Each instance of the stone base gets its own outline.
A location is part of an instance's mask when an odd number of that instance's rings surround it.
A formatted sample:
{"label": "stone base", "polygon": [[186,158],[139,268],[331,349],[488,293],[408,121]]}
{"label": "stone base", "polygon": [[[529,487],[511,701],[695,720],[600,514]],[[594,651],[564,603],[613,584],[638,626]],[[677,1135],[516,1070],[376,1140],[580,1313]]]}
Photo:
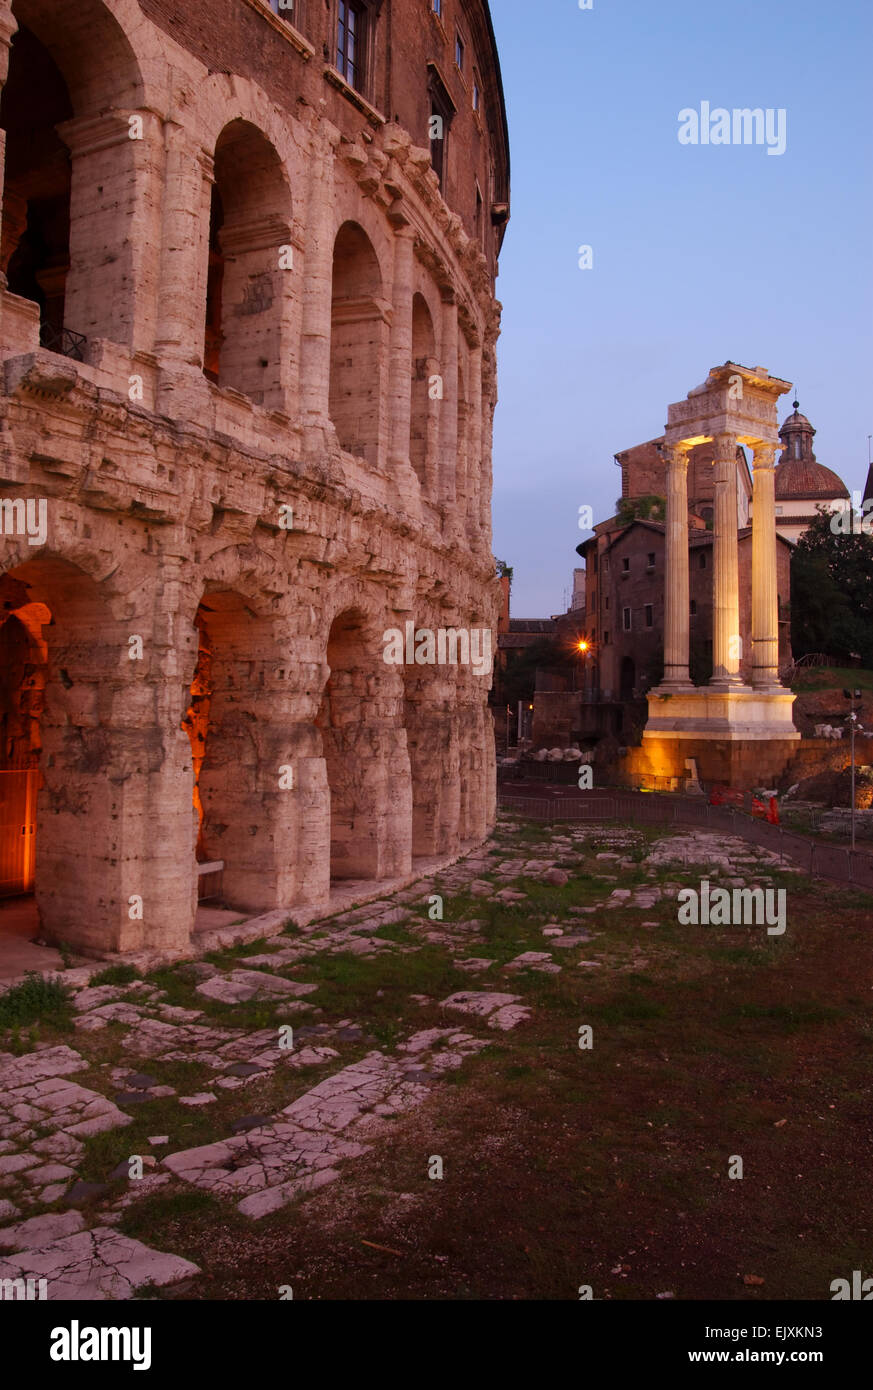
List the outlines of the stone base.
{"label": "stone base", "polygon": [[658,686],[648,693],[649,718],[642,739],[670,737],[681,740],[700,740],[769,742],[775,740],[795,742],[802,736],[793,724],[792,711],[795,697],[791,691],[781,688],[762,690],[743,685],[721,687],[709,686],[677,691]]}
{"label": "stone base", "polygon": [[620,765],[620,771],[631,779],[638,777],[641,785],[663,787],[666,779],[675,779],[675,791],[693,790],[688,762],[695,759],[698,778],[706,785],[719,783],[741,791],[778,786],[796,753],[797,745],[794,740],[780,739],[770,741],[702,738],[653,735],[645,738],[641,747],[630,749]]}
{"label": "stone base", "polygon": [[629,750],[625,770],[632,774],[660,778],[677,778],[684,789],[689,779],[688,759],[696,759],[699,778],[706,783],[720,782],[742,791],[778,783],[797,749],[801,736],[791,720],[795,695],[782,687],[762,689],[741,685],[724,687],[711,686],[677,690],[659,686],[648,694],[649,715],[641,748]]}

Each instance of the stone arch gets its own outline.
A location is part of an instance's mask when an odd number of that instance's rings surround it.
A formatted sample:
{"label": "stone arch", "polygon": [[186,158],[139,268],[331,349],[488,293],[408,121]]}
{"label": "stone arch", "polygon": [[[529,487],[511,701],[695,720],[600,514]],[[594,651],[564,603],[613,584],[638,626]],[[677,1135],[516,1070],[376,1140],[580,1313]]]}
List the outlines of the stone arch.
{"label": "stone arch", "polygon": [[436,354],[436,343],[433,318],[426,299],[420,292],[413,295],[412,314],[412,365],[410,431],[410,460],[424,492],[431,497],[435,495],[438,436],[438,399],[433,395],[430,385],[432,377],[439,375]]}
{"label": "stone arch", "polygon": [[204,373],[219,386],[232,387],[266,408],[280,409],[285,403],[285,381],[291,345],[289,317],[293,300],[293,249],[291,242],[292,203],[287,177],[276,149],[257,127],[237,118],[224,127],[216,141],[210,217],[204,358]]}
{"label": "stone arch", "polygon": [[330,851],[331,877],[336,880],[386,879],[408,873],[411,866],[411,800],[409,759],[402,717],[403,683],[395,667],[385,663],[384,623],[377,620],[357,601],[337,611],[330,625],[326,646],[327,678],[316,724],[320,733],[330,797]]}
{"label": "stone arch", "polygon": [[0,579],[0,621],[16,620],[27,628],[30,650],[23,680],[4,689],[6,730],[17,716],[18,758],[7,743],[7,755],[38,775],[35,824],[35,896],[42,931],[49,940],[64,940],[84,950],[123,950],[184,945],[194,919],[190,883],[180,883],[173,857],[189,839],[193,850],[189,787],[187,803],[172,734],[161,722],[162,703],[150,651],[137,655],[131,639],[146,646],[149,634],[133,633],[126,596],[108,580],[101,581],[64,557],[43,551],[10,569]]}
{"label": "stone arch", "polygon": [[12,40],[7,84],[3,96],[2,122],[7,134],[1,265],[10,270],[10,291],[39,304],[41,342],[52,350],[84,358],[87,348],[82,338],[106,337],[120,343],[132,342],[135,291],[134,240],[127,218],[119,218],[119,208],[132,208],[144,163],[143,142],[130,139],[129,111],[143,105],[143,85],[138,61],[123,29],[102,0],[59,6],[51,0],[15,0],[12,11],[19,27]]}
{"label": "stone arch", "polygon": [[380,446],[385,434],[383,386],[388,349],[389,319],[383,296],[383,277],[378,257],[370,238],[358,222],[347,221],[339,228],[334,245],[332,287],[329,411],[341,448],[376,466],[380,460]]}

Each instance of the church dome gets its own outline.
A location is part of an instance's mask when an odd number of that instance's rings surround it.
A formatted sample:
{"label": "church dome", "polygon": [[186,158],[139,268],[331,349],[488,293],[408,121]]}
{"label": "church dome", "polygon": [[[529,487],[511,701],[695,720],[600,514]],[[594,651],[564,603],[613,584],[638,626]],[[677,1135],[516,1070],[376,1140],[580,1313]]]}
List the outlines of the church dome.
{"label": "church dome", "polygon": [[779,463],[775,473],[776,499],[781,500],[801,498],[820,499],[849,498],[849,491],[836,473],[815,461],[789,459]]}
{"label": "church dome", "polygon": [[787,417],[779,431],[783,446],[783,452],[775,473],[776,500],[800,500],[821,501],[851,497],[842,480],[836,473],[818,462],[812,449],[812,439],[816,432],[807,417],[799,412],[799,402],[795,401],[793,414]]}

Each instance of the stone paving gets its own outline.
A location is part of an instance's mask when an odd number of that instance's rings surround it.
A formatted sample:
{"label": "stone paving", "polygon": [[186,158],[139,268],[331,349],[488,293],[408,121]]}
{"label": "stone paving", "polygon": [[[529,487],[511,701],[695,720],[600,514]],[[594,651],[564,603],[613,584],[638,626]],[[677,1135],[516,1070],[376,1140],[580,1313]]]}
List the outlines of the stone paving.
{"label": "stone paving", "polygon": [[[99,967],[67,970],[62,978],[73,989],[74,1045],[39,1042],[22,1056],[0,1051],[0,1279],[47,1278],[49,1298],[126,1299],[146,1284],[170,1285],[200,1272],[188,1260],[148,1248],[115,1229],[126,1207],[151,1192],[193,1186],[234,1202],[244,1216],[259,1219],[342,1177],[345,1165],[366,1153],[397,1117],[412,1112],[438,1093],[441,1079],[533,1016],[521,990],[525,979],[599,968],[602,962],[585,956],[600,934],[593,927],[617,909],[645,910],[675,899],[681,884],[652,881],[613,887],[623,869],[641,869],[649,881],[671,864],[697,865],[733,885],[766,881],[779,859],[742,841],[695,831],[665,836],[647,848],[639,831],[589,824],[556,833],[536,855],[520,853],[509,822],[503,821],[485,849],[409,889],[267,942],[263,950],[221,967],[206,961],[188,961],[173,967],[202,1008],[173,1005],[159,986],[142,980],[123,985],[90,984]],[[410,1009],[438,1005],[441,1026],[414,1029],[390,1051],[375,1047],[360,1019],[324,1020],[317,983],[293,977],[323,955],[408,955],[427,946],[441,946],[478,988],[457,990],[440,1000],[409,994]],[[463,893],[509,906],[528,902],[525,880],[561,888],[585,851],[603,885],[598,904],[568,905],[556,919],[532,918],[543,945],[499,963],[490,950],[486,918],[467,915],[457,922],[430,919],[430,895]],[[127,1176],[124,1163],[102,1183],[81,1182],[79,1170],[89,1137],[131,1124],[139,1106],[158,1099],[188,1115],[228,1102],[240,1091],[237,1118],[220,1107],[212,1141],[179,1149],[167,1111],[142,1156],[143,1175],[120,1192],[112,1180]],[[264,1114],[246,1114],[245,1091],[265,1079],[280,1087],[285,1076],[295,1099]],[[234,1024],[234,1011],[258,1004],[292,1026],[293,1044],[283,1045],[277,1028]],[[164,1084],[149,1070],[180,1063],[201,1067],[195,1086]],[[323,1073],[302,1095],[292,1078],[309,1067]],[[397,926],[404,941],[378,935]],[[106,1061],[106,1038],[112,1039],[112,1060]]]}
{"label": "stone paving", "polygon": [[325,1080],[283,1110],[275,1122],[230,1139],[168,1156],[163,1163],[171,1172],[193,1184],[234,1200],[243,1214],[258,1218],[339,1176],[338,1162],[365,1153],[369,1146],[361,1140],[378,1133],[382,1120],[409,1111],[429,1096],[429,1083],[445,1072],[459,1067],[466,1057],[487,1046],[487,1042],[450,1028],[417,1033],[398,1049],[401,1059],[390,1059],[376,1051]]}

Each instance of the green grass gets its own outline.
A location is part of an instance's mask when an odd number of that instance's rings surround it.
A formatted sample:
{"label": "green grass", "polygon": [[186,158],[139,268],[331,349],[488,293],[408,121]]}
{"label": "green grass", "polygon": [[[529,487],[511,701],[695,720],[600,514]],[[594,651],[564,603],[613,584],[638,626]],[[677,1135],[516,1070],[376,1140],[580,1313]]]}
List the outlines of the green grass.
{"label": "green grass", "polygon": [[90,978],[90,986],[109,985],[123,985],[132,983],[140,979],[140,972],[130,964],[117,964],[108,967]]}
{"label": "green grass", "polygon": [[[819,667],[815,668],[803,668],[798,673],[792,685],[792,690],[798,693],[831,689],[839,690],[841,696],[843,688],[852,690],[859,688],[866,691],[873,691],[873,671],[864,669]],[[846,713],[851,706],[846,700]]]}
{"label": "green grass", "polygon": [[51,1021],[56,1024],[68,1022],[71,1017],[71,990],[57,977],[44,977],[35,972],[27,972],[23,981],[0,996],[0,1028],[13,1028],[26,1026],[42,1021]]}

